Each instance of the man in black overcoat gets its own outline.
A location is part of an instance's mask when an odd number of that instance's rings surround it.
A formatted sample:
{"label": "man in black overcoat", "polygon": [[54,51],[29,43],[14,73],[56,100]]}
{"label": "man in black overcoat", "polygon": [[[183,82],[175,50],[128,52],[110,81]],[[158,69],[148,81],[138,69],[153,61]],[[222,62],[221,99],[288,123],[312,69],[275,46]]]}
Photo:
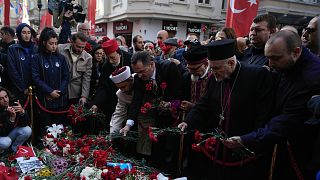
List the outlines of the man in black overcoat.
{"label": "man in black overcoat", "polygon": [[[132,102],[129,109],[128,119],[124,128],[119,131],[126,134],[132,126],[137,125],[140,135],[137,146],[137,152],[144,155],[150,156],[156,163],[155,165],[167,172],[173,173],[173,169],[176,165],[174,151],[177,151],[177,143],[175,143],[169,135],[165,136],[157,143],[153,143],[151,148],[150,139],[147,137],[143,139],[142,136],[145,134],[149,134],[144,130],[150,126],[155,126],[161,128],[171,127],[178,121],[172,115],[170,110],[164,110],[159,107],[151,108],[145,115],[140,111],[146,102],[150,102],[156,106],[158,106],[155,100],[161,98],[161,102],[165,102],[165,104],[169,104],[175,100],[180,100],[182,95],[182,79],[181,74],[176,64],[170,61],[162,61],[157,63],[148,52],[144,51],[145,52],[136,52],[133,56],[131,62],[133,70],[137,74],[134,78],[134,83],[133,87],[134,91]],[[152,85],[151,90],[147,90],[146,86]],[[164,83],[166,87],[164,89]]]}
{"label": "man in black overcoat", "polygon": [[[185,121],[178,126],[182,131],[187,130],[199,129],[200,122],[207,121],[211,121],[212,127],[206,127],[214,133],[216,128],[220,129],[228,137],[237,134],[244,134],[253,130],[264,124],[269,119],[272,114],[272,109],[274,93],[274,83],[270,73],[266,68],[260,67],[255,67],[242,64],[235,59],[235,41],[231,39],[224,39],[226,40],[216,41],[208,44],[208,57],[213,74],[208,85],[208,90],[189,113]],[[268,157],[268,149],[256,155],[256,159],[249,160],[245,157],[241,158],[237,158],[232,155],[232,151],[224,146],[221,139],[217,139],[217,143],[215,147],[215,152],[211,155],[214,159],[211,165],[210,172],[207,172],[207,179],[237,179],[240,177],[247,180],[261,179],[265,179],[268,170],[270,157]],[[198,172],[202,174],[206,172]],[[248,160],[246,163],[244,159]]]}

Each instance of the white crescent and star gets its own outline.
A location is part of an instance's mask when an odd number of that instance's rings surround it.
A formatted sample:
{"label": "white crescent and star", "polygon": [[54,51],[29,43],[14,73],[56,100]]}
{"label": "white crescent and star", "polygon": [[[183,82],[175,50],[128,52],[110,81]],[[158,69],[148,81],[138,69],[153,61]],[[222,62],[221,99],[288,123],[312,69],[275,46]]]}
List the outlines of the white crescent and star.
{"label": "white crescent and star", "polygon": [[[246,10],[248,8],[241,9],[237,9],[234,7],[235,3],[234,4],[235,0],[230,0],[230,8],[232,12],[232,13],[237,14],[242,12]],[[257,4],[256,0],[248,0],[248,3],[250,3],[250,8],[253,4],[257,5]]]}

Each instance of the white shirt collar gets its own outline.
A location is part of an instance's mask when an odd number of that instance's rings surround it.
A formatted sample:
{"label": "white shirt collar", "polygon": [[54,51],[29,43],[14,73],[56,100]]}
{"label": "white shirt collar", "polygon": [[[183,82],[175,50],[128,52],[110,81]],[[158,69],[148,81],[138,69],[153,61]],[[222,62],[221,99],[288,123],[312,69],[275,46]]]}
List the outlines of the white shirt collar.
{"label": "white shirt collar", "polygon": [[156,66],[154,66],[153,76],[152,74],[151,79],[156,80]]}

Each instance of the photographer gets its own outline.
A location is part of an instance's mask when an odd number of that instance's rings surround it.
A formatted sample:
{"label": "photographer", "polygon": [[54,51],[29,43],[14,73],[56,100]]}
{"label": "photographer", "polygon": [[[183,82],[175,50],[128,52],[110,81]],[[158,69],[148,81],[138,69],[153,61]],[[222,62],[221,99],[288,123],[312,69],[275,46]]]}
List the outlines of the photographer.
{"label": "photographer", "polygon": [[[8,152],[12,151],[15,152],[18,146],[23,144],[31,135],[32,129],[28,126],[29,122],[29,118],[27,114],[21,105],[19,101],[15,102],[11,107],[10,102],[9,93],[7,89],[0,87],[0,154],[4,152],[4,150],[8,150]],[[8,148],[11,146],[11,149]]]}
{"label": "photographer", "polygon": [[59,44],[63,44],[68,42],[68,38],[71,37],[71,27],[76,27],[78,21],[83,23],[85,19],[85,14],[81,13],[83,10],[82,6],[78,4],[73,0],[49,0],[48,3],[48,9],[49,13],[53,15],[53,17],[54,27],[58,28],[62,26],[61,32],[59,36]]}

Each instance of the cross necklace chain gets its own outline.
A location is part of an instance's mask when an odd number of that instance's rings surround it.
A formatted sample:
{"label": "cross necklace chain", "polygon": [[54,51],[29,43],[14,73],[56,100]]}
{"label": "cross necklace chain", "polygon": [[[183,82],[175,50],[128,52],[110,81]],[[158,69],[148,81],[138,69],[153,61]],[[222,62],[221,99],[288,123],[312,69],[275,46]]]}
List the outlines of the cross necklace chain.
{"label": "cross necklace chain", "polygon": [[221,126],[223,121],[225,120],[224,114],[229,102],[230,102],[231,96],[234,89],[234,87],[236,83],[241,67],[241,63],[239,63],[239,68],[238,70],[235,78],[230,91],[228,95],[227,96],[226,101],[224,106],[223,103],[223,80],[221,83],[221,113],[219,115],[219,120],[220,118],[219,125]]}

